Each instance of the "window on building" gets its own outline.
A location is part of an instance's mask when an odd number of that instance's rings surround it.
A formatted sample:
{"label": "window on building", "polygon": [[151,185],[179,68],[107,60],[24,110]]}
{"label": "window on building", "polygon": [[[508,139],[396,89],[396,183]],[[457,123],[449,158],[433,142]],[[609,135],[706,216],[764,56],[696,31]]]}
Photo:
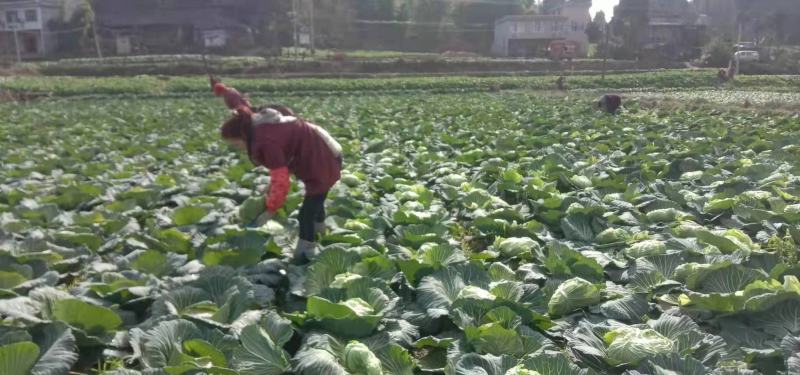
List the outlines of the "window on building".
{"label": "window on building", "polygon": [[25,11],[25,18],[26,22],[37,22],[38,20],[38,13],[36,9],[30,9]]}
{"label": "window on building", "polygon": [[574,21],[572,21],[572,30],[573,32],[577,32],[578,30],[578,23]]}
{"label": "window on building", "polygon": [[537,32],[541,32],[541,26],[542,26],[541,22],[535,22],[535,31]]}
{"label": "window on building", "polygon": [[7,11],[6,14],[6,22],[10,24],[18,23],[19,21],[19,16],[17,11],[15,10],[11,10],[13,11]]}

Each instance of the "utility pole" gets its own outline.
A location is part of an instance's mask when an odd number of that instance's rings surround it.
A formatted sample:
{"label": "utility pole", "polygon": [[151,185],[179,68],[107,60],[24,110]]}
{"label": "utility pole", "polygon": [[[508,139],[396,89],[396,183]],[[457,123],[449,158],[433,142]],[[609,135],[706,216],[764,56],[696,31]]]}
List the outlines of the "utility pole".
{"label": "utility pole", "polygon": [[[45,34],[46,32],[46,24],[43,22],[41,22],[40,37],[42,55],[45,56],[47,55],[47,50]],[[41,20],[43,19],[41,9],[40,7],[38,10],[37,8],[37,19]]]}
{"label": "utility pole", "polygon": [[602,71],[602,80],[605,81],[606,71],[607,67],[607,63],[609,48],[609,23],[608,21],[605,25],[605,36],[604,55]]}
{"label": "utility pole", "polygon": [[311,56],[315,55],[315,0],[310,0],[310,42]]}
{"label": "utility pole", "polygon": [[738,30],[737,43],[741,43],[742,33],[742,22],[743,21],[739,20],[738,25]]}
{"label": "utility pole", "polygon": [[14,38],[16,51],[17,63],[21,63],[22,61],[21,52],[19,43],[18,32],[18,27],[19,27],[17,23],[15,23],[10,25],[13,29]]}
{"label": "utility pole", "polygon": [[94,40],[98,58],[103,60],[103,56],[97,32],[97,29],[96,22],[93,18],[92,23],[93,38]]}
{"label": "utility pole", "polygon": [[293,34],[293,52],[296,57],[298,46],[298,37],[299,39],[298,30],[298,23],[297,4],[297,0],[292,0],[292,12]]}

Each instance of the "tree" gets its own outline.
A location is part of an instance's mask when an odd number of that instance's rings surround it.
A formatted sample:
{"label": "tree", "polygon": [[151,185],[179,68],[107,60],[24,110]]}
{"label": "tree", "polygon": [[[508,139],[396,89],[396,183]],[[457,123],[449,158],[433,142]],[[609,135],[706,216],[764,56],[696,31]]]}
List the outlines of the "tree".
{"label": "tree", "polygon": [[400,21],[409,21],[411,18],[411,4],[409,4],[409,1],[405,1],[398,6],[395,12],[395,20]]}
{"label": "tree", "polygon": [[733,54],[732,46],[733,42],[723,38],[714,38],[705,48],[705,54],[704,63],[706,66],[722,68],[723,67],[727,67]]}
{"label": "tree", "polygon": [[407,8],[410,15],[410,21],[411,23],[407,29],[406,38],[406,42],[409,43],[408,49],[418,51],[435,51],[440,47],[442,23],[450,11],[449,2],[437,0],[407,0]]}
{"label": "tree", "polygon": [[607,23],[607,21],[606,16],[604,11],[600,10],[595,15],[592,21],[595,24],[602,30],[604,29]]}
{"label": "tree", "polygon": [[83,29],[83,36],[85,41],[87,41],[94,38],[95,29],[95,13],[91,1],[87,0],[83,0],[80,9],[82,13]]}
{"label": "tree", "polygon": [[586,33],[590,43],[600,43],[607,29],[607,24],[605,14],[603,11],[598,11],[595,15],[594,19],[587,25],[586,29]]}
{"label": "tree", "polygon": [[[91,37],[92,24],[86,25],[92,21],[88,19],[87,10],[91,10],[82,3],[67,20],[66,15],[66,9],[62,10],[63,14],[61,18],[52,19],[48,21],[47,28],[53,32],[57,32],[56,36],[57,40],[55,51],[60,56],[81,56],[88,51],[89,47],[94,47]],[[82,28],[83,30],[79,32],[71,32]]]}
{"label": "tree", "polygon": [[449,3],[445,1],[433,0],[415,0],[411,2],[412,4],[412,19],[414,22],[429,23],[437,23],[442,22],[444,18],[448,15],[449,10]]}
{"label": "tree", "polygon": [[457,4],[451,14],[455,24],[463,27],[467,26],[482,25],[493,26],[496,20],[505,16],[522,13],[523,9],[523,5],[518,2],[510,2],[507,0],[486,0],[479,2],[462,2]]}
{"label": "tree", "polygon": [[621,59],[633,59],[639,56],[641,46],[647,33],[649,18],[650,2],[646,0],[621,0],[619,5],[615,9],[615,15],[613,19],[612,26],[614,36],[619,37],[622,45],[612,52],[614,58]]}
{"label": "tree", "polygon": [[614,46],[608,46],[611,56],[615,59],[635,59],[638,55],[640,49],[638,32],[635,30],[639,30],[638,25],[628,20],[624,21],[615,19],[612,29],[614,35],[619,42]]}
{"label": "tree", "polygon": [[[349,0],[327,0],[315,2],[315,41],[318,47],[333,48],[347,48],[349,42],[353,39],[352,34],[355,17],[357,13],[353,3]],[[303,15],[300,19],[309,19],[308,15]],[[308,6],[303,6],[301,10],[308,9]]]}
{"label": "tree", "polygon": [[565,4],[566,0],[543,0],[540,6],[540,13],[545,14],[556,14],[561,7]]}
{"label": "tree", "polygon": [[601,40],[603,35],[603,31],[595,22],[591,22],[587,24],[585,31],[586,34],[590,43],[599,43]]}
{"label": "tree", "polygon": [[593,20],[589,23],[588,23],[585,31],[587,35],[588,39],[590,43],[600,43],[606,29],[606,25],[605,16],[604,12],[600,11],[596,13],[596,14]]}
{"label": "tree", "polygon": [[248,0],[237,4],[236,13],[239,19],[253,27],[255,40],[257,44],[265,48],[264,52],[271,56],[279,56],[282,51],[282,46],[292,44],[293,36],[293,27],[291,18],[286,16],[291,12],[291,3],[284,0]]}
{"label": "tree", "polygon": [[526,10],[530,9],[536,2],[536,0],[517,0],[518,3]]}
{"label": "tree", "polygon": [[358,19],[371,20],[393,20],[395,16],[394,4],[394,0],[357,0],[355,6]]}
{"label": "tree", "polygon": [[483,0],[481,1],[468,1],[457,3],[452,11],[451,18],[459,30],[455,30],[446,48],[451,50],[468,51],[485,53],[489,51],[492,41],[495,22],[505,16],[523,13],[523,6],[519,1],[499,0]]}
{"label": "tree", "polygon": [[797,6],[796,0],[768,0],[756,1],[736,0],[736,7],[738,11],[737,21],[743,28],[744,33],[742,37],[746,40],[764,41],[769,40],[779,43],[796,43],[800,38],[800,10]]}

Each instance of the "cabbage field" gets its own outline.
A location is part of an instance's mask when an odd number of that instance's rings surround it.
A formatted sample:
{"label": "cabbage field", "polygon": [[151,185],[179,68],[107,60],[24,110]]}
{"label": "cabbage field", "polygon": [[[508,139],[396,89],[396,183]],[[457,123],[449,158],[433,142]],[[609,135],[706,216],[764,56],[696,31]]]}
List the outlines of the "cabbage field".
{"label": "cabbage field", "polygon": [[[53,97],[26,104],[0,103],[0,272],[0,374],[229,375],[411,375],[415,374],[514,375],[691,375],[800,374],[800,118],[792,113],[752,110],[642,107],[632,99],[616,118],[592,112],[590,94],[558,95],[529,90],[507,91],[456,89],[458,93],[425,91],[435,80],[412,81],[415,92],[360,92],[352,87],[376,84],[344,81],[304,95],[253,93],[254,102],[281,102],[325,127],[344,145],[345,175],[329,196],[329,232],[320,240],[325,250],[306,267],[287,263],[296,235],[296,209],[304,196],[295,186],[284,211],[262,228],[243,227],[239,207],[269,184],[269,176],[218,139],[217,125],[228,115],[222,103],[206,93],[134,92],[153,88],[136,80],[53,79],[37,87],[37,80],[0,82],[4,88],[48,91]],[[161,84],[200,87],[202,80],[183,78]],[[796,90],[799,80],[783,76],[784,91]],[[83,96],[99,86],[109,89],[102,95]],[[320,81],[304,81],[309,91]]]}

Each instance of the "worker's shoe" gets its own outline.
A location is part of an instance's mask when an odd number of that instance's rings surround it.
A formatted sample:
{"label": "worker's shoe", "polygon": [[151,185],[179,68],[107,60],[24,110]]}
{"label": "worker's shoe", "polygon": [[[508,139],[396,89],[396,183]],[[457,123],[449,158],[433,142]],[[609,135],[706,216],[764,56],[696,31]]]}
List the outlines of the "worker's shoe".
{"label": "worker's shoe", "polygon": [[307,264],[312,259],[316,256],[316,243],[314,242],[299,239],[297,244],[293,253],[293,263],[298,264]]}
{"label": "worker's shoe", "polygon": [[325,223],[323,222],[318,222],[314,224],[315,232],[315,236],[322,237],[326,235],[327,231],[327,227]]}

